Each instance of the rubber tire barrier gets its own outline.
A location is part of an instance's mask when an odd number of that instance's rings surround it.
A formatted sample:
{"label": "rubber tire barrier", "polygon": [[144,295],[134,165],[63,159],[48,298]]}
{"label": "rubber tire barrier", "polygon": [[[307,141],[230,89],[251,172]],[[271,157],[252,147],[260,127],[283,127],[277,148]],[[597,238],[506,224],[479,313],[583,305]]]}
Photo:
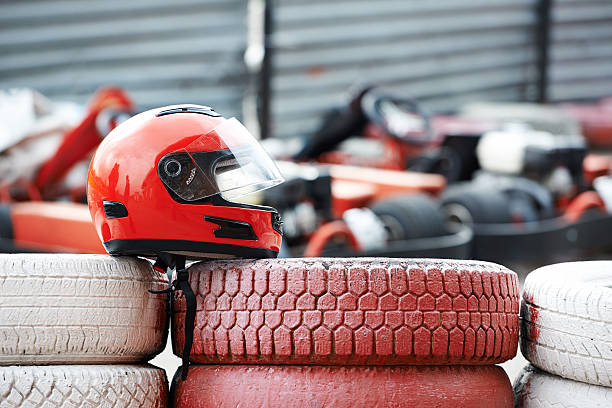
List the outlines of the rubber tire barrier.
{"label": "rubber tire barrier", "polygon": [[152,408],[163,408],[167,407],[168,392],[167,379],[164,371],[152,366],[108,365],[57,365],[55,366],[19,366],[0,367],[0,407],[5,408],[21,407],[25,408],[36,407],[51,408],[55,407],[86,408],[122,408],[129,407]]}
{"label": "rubber tire barrier", "polygon": [[202,365],[191,367],[189,375],[185,381],[173,382],[173,394],[174,408],[235,407],[293,407],[297,408],[326,407],[344,408],[365,407],[462,407],[511,408],[513,399],[511,384],[502,368],[495,366],[398,366],[392,367],[286,366]]}
{"label": "rubber tire barrier", "polygon": [[612,406],[612,388],[594,385],[562,378],[539,370],[532,366],[528,366],[521,372],[514,385],[515,399],[515,407],[521,408],[607,408]]}
{"label": "rubber tire barrier", "polygon": [[[501,266],[488,262],[420,259],[358,258],[303,258],[289,259],[203,262],[190,267],[190,283],[197,298],[198,311],[196,317],[191,361],[203,363],[297,364],[489,364],[502,362],[515,356],[518,345],[518,284],[516,274]],[[185,305],[181,292],[175,294],[172,332],[174,352],[183,350]]]}
{"label": "rubber tire barrier", "polygon": [[371,209],[377,216],[383,220],[388,217],[392,218],[394,223],[399,227],[394,239],[405,239],[444,236],[449,234],[443,214],[439,211],[438,204],[429,197],[422,194],[414,194],[410,195],[403,195],[380,201],[373,205]]}
{"label": "rubber tire barrier", "polygon": [[23,364],[49,364],[134,362],[147,360],[163,349],[167,331],[166,296],[150,294],[147,289],[163,289],[167,287],[167,278],[153,270],[149,262],[132,257],[121,258],[101,255],[44,254],[1,254],[0,260],[0,365]]}
{"label": "rubber tire barrier", "polygon": [[473,224],[508,223],[512,223],[512,216],[508,202],[508,197],[503,192],[496,190],[491,186],[486,184],[483,186],[476,183],[462,183],[449,187],[443,194],[441,198],[441,206],[449,208],[452,205],[458,205],[464,207],[470,215]]}
{"label": "rubber tire barrier", "polygon": [[542,267],[529,274],[525,282],[521,309],[522,321],[521,350],[525,357],[534,365],[545,371],[567,378],[603,386],[612,386],[612,262],[606,261],[564,263]]}

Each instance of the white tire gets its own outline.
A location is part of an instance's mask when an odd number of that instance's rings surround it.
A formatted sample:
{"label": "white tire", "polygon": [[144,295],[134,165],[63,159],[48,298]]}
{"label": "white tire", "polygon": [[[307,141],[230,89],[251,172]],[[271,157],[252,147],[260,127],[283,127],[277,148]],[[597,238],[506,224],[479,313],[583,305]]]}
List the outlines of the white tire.
{"label": "white tire", "polygon": [[148,360],[163,349],[167,335],[166,296],[148,293],[148,289],[163,289],[167,287],[167,278],[153,270],[149,262],[133,257],[121,258],[101,255],[45,254],[0,254],[0,365],[23,364],[50,364],[138,362]]}
{"label": "white tire", "polygon": [[57,366],[20,366],[0,367],[0,408],[32,408],[36,407],[53,408],[57,407],[84,408],[164,408],[167,404],[168,387],[164,370],[151,366],[107,365],[59,365]]}
{"label": "white tire", "polygon": [[546,371],[563,377],[597,385],[612,386],[612,261],[607,261],[563,263],[544,267],[529,274],[525,282],[521,310],[521,350],[525,357],[534,365]]}
{"label": "white tire", "polygon": [[612,406],[612,388],[594,385],[562,378],[539,370],[529,365],[521,373],[514,384],[515,402],[515,408],[607,408]]}

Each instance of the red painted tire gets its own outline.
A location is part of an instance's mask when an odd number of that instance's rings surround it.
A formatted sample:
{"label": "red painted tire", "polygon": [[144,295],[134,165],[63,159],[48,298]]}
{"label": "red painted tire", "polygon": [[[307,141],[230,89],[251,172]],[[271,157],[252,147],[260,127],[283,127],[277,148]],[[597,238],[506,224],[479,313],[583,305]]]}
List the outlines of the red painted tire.
{"label": "red painted tire", "polygon": [[327,407],[343,408],[366,407],[464,407],[511,408],[513,404],[512,386],[505,372],[499,366],[417,366],[373,367],[354,366],[350,367],[332,366],[254,366],[232,365],[204,365],[192,366],[185,381],[175,381],[173,385],[174,408],[233,407],[292,407],[296,408]]}
{"label": "red painted tire", "polygon": [[[363,364],[389,365],[410,364],[489,364],[502,362],[515,356],[518,343],[518,284],[516,274],[501,266],[488,262],[421,259],[331,258],[308,258],[247,261],[223,261],[199,263],[190,268],[190,282],[199,302],[190,361],[204,363],[276,364]],[[180,291],[174,299],[173,338],[174,352],[181,352],[184,344],[184,299]]]}

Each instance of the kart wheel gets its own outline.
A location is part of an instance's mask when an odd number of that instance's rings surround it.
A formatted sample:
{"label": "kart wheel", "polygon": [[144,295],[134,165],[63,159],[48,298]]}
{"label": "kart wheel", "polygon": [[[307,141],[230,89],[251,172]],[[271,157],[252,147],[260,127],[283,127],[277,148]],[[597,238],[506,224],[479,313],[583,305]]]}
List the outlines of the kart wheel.
{"label": "kart wheel", "polygon": [[[197,298],[197,308],[191,361],[201,363],[293,364],[366,364],[495,364],[514,357],[518,342],[518,286],[516,274],[502,266],[485,262],[423,259],[352,258],[303,258],[299,259],[278,259],[201,262],[190,267],[190,284]],[[179,353],[184,348],[185,300],[181,292],[174,295],[174,312],[172,334],[174,350]]]}
{"label": "kart wheel", "polygon": [[551,193],[545,187],[538,183],[529,179],[521,177],[503,177],[498,180],[498,189],[507,195],[513,220],[518,218],[524,221],[536,221],[551,218],[555,216],[555,211],[554,200]]}
{"label": "kart wheel", "polygon": [[494,189],[472,184],[467,184],[448,187],[441,199],[443,211],[447,213],[449,219],[469,225],[476,224],[503,223],[508,223],[512,222],[512,216],[507,198],[503,193]]}
{"label": "kart wheel", "polygon": [[166,296],[148,293],[149,289],[161,290],[167,287],[167,279],[153,270],[150,263],[140,259],[128,257],[123,258],[99,255],[42,254],[2,254],[0,261],[0,365],[22,364],[62,364],[79,362],[96,363],[136,362],[149,359],[163,349],[166,335]]}
{"label": "kart wheel", "polygon": [[388,230],[391,239],[396,240],[442,236],[449,233],[446,227],[444,218],[439,210],[438,206],[430,197],[420,194],[398,196],[378,202],[370,208],[381,220],[385,225]]}

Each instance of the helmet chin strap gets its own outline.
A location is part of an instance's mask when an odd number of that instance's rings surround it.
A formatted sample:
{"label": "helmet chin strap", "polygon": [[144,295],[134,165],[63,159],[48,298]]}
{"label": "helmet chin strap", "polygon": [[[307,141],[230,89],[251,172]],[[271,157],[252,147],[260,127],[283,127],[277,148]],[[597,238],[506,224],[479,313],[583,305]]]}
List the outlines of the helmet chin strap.
{"label": "helmet chin strap", "polygon": [[176,279],[171,283],[167,289],[159,291],[149,290],[150,293],[160,294],[164,293],[169,294],[169,307],[172,308],[172,295],[174,291],[182,291],[186,299],[185,332],[185,338],[184,347],[182,353],[181,380],[185,380],[188,373],[190,352],[193,344],[193,335],[197,303],[195,295],[189,283],[189,273],[185,267],[186,257],[178,255],[171,255],[163,254],[158,256],[153,268],[162,273],[169,273],[172,269],[176,270]]}

